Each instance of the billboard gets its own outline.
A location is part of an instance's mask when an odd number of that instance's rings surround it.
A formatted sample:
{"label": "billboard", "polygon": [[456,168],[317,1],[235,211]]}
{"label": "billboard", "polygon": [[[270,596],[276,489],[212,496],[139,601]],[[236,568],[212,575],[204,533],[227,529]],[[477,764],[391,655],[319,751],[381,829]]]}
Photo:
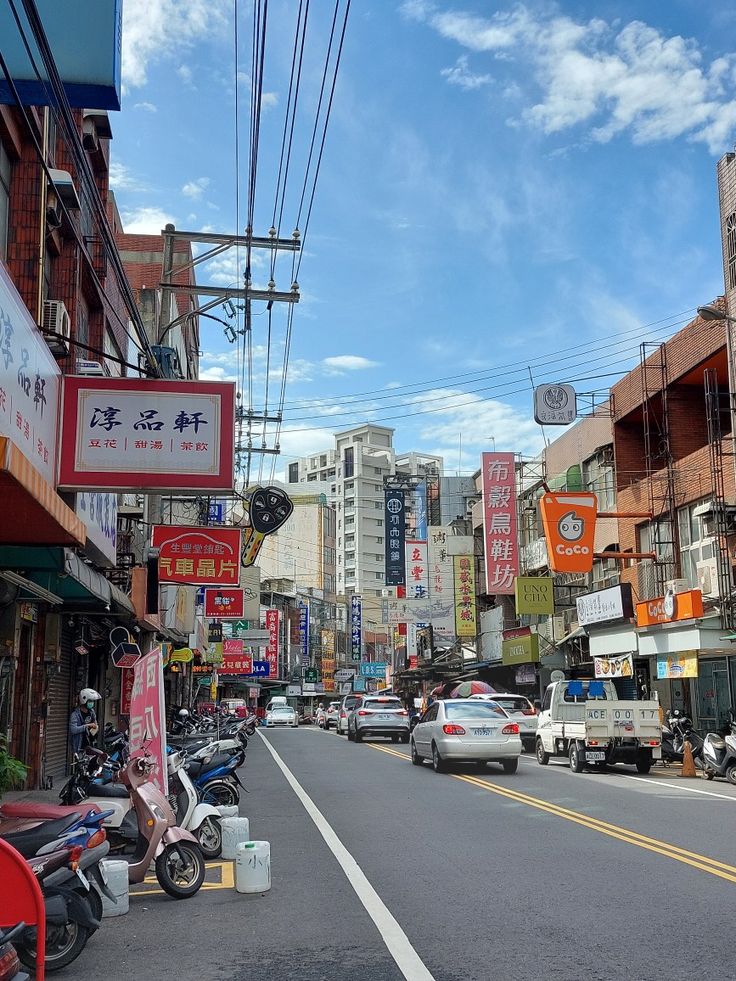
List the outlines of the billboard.
{"label": "billboard", "polygon": [[234,434],[235,388],[234,383],[67,376],[63,379],[62,392],[59,485],[62,489],[113,488],[117,490],[232,491],[234,482],[233,438]]}
{"label": "billboard", "polygon": [[457,636],[463,638],[476,638],[477,629],[474,560],[472,555],[453,557],[454,576],[455,612],[455,631]]}
{"label": "billboard", "polygon": [[432,624],[434,641],[441,646],[455,641],[454,573],[453,560],[448,543],[452,535],[452,529],[448,526],[430,526],[428,530],[428,552],[430,608],[426,616],[418,616],[416,623],[426,622]]}
{"label": "billboard", "polygon": [[360,662],[362,650],[362,600],[360,595],[352,595],[351,600],[350,625],[350,642],[351,660]]}
{"label": "billboard", "polygon": [[233,619],[240,619],[244,617],[244,590],[240,588],[205,588],[204,593],[204,614],[206,618]]}
{"label": "billboard", "polygon": [[269,633],[269,638],[265,653],[265,658],[269,666],[269,670],[268,674],[270,678],[278,678],[279,640],[280,615],[278,609],[267,609],[265,616],[265,626]]}
{"label": "billboard", "polygon": [[239,582],[241,537],[241,529],[168,525],[160,525],[153,528],[152,547],[159,550],[159,580],[163,583],[178,583],[192,585],[213,585],[237,587]]}
{"label": "billboard", "polygon": [[483,453],[481,464],[484,551],[485,551],[486,594],[514,595],[514,581],[519,572],[515,472],[514,454],[509,453]]}
{"label": "billboard", "polygon": [[540,501],[540,508],[547,547],[548,560],[550,569],[555,572],[590,573],[593,567],[595,530],[597,513],[597,499],[595,494],[587,492],[545,492]]}
{"label": "billboard", "polygon": [[405,496],[403,490],[385,488],[385,579],[386,585],[405,585]]}

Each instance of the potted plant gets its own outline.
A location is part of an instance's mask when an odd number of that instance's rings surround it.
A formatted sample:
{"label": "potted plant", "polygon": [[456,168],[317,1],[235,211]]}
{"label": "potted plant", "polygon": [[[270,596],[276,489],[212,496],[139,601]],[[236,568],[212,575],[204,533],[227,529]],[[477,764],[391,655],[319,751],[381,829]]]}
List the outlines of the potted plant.
{"label": "potted plant", "polygon": [[25,781],[27,774],[27,768],[21,761],[10,755],[7,749],[7,741],[4,736],[0,736],[0,798],[8,791],[20,786]]}

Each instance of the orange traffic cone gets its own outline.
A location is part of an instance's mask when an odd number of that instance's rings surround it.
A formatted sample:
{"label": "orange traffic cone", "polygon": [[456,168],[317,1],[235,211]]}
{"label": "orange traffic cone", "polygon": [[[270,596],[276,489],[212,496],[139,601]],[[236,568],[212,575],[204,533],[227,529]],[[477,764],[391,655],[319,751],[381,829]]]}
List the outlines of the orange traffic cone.
{"label": "orange traffic cone", "polygon": [[683,761],[681,773],[681,777],[696,777],[697,775],[693,757],[692,748],[690,742],[686,740],[684,743],[683,756]]}

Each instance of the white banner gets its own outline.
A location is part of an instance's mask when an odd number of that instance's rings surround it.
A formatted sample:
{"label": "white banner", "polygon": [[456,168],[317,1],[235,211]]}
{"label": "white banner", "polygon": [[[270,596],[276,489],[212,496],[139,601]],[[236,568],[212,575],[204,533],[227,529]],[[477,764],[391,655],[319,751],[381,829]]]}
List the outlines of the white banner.
{"label": "white banner", "polygon": [[454,572],[452,557],[448,543],[453,536],[451,527],[437,526],[428,528],[429,595],[432,603],[429,617],[418,617],[416,622],[430,622],[433,629],[434,644],[453,643],[455,639]]}

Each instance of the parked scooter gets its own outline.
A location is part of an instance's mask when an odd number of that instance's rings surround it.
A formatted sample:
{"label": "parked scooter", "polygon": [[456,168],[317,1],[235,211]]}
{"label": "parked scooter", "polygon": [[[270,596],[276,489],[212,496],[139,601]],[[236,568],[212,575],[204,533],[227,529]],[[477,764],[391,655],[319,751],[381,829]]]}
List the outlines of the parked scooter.
{"label": "parked scooter", "polygon": [[220,824],[221,812],[211,804],[199,802],[199,797],[186,769],[184,754],[174,752],[169,755],[167,761],[169,780],[169,799],[176,818],[177,825],[191,832],[196,838],[206,858],[217,858],[221,854],[222,844],[222,832]]}
{"label": "parked scooter", "polygon": [[707,780],[712,780],[717,776],[726,778],[731,784],[736,784],[736,722],[733,707],[729,711],[729,722],[721,733],[710,732],[706,734],[703,745],[703,774]]}
{"label": "parked scooter", "polygon": [[667,724],[662,726],[662,760],[665,764],[673,762],[683,763],[684,753],[684,743],[689,741],[695,765],[702,768],[703,764],[703,739],[693,728],[691,718],[681,714],[679,710],[675,710],[667,716]]}
{"label": "parked scooter", "polygon": [[245,751],[241,749],[234,755],[227,753],[219,754],[199,760],[188,760],[184,765],[201,800],[214,806],[223,805],[235,805],[239,803],[240,797],[238,787],[245,789],[237,774],[237,769],[245,762]]}

